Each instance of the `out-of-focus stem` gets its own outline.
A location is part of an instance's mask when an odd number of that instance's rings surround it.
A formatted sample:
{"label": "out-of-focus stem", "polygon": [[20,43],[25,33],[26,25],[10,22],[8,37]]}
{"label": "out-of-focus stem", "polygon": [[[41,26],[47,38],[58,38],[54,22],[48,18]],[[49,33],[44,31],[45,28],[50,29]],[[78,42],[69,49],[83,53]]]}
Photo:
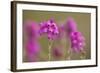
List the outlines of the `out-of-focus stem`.
{"label": "out-of-focus stem", "polygon": [[85,59],[86,55],[85,57],[86,53],[85,50],[82,50],[81,52],[80,59]]}
{"label": "out-of-focus stem", "polygon": [[71,49],[68,50],[68,55],[67,59],[70,60],[71,58],[71,54],[72,56],[71,51]]}

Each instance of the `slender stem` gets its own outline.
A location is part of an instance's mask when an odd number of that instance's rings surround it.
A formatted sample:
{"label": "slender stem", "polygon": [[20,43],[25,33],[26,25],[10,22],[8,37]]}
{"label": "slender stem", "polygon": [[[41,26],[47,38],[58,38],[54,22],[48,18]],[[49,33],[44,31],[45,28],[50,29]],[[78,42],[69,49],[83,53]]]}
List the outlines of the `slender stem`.
{"label": "slender stem", "polygon": [[49,48],[48,58],[49,56],[49,62],[51,59],[51,54],[52,42],[53,41],[49,40],[49,45],[48,50]]}

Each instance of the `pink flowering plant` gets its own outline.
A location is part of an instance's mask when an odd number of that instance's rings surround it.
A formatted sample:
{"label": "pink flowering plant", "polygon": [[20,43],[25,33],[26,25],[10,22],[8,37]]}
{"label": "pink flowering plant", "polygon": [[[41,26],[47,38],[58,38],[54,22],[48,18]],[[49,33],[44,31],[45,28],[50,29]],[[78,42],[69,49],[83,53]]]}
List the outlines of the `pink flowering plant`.
{"label": "pink flowering plant", "polygon": [[38,24],[33,21],[28,21],[24,24],[26,25],[24,28],[26,32],[27,38],[27,42],[25,44],[27,45],[25,45],[27,52],[26,52],[28,60],[28,61],[32,62],[33,61],[37,61],[37,57],[40,51],[40,46],[38,41],[39,33],[38,35],[39,26],[37,25]]}
{"label": "pink flowering plant", "polygon": [[[65,39],[66,42],[67,39],[65,38],[68,38],[70,43],[69,47],[71,47],[67,50],[65,51],[67,51],[69,55],[68,58],[71,59],[71,55],[73,51],[74,53],[78,54],[82,52],[83,54],[84,52],[85,42],[85,38],[83,34],[78,29],[77,24],[73,18],[71,17],[69,17],[67,21],[68,22],[64,24],[66,25],[58,25],[55,21],[54,19],[49,19],[49,20],[38,23],[32,22],[34,21],[29,21],[25,23],[26,27],[25,25],[25,29],[27,36],[27,40],[25,44],[26,44],[25,46],[27,51],[26,53],[28,57],[29,62],[30,61],[37,61],[38,58],[37,58],[41,51],[41,46],[38,40],[39,40],[39,39],[42,35],[46,37],[48,41],[48,47],[47,45],[48,49],[47,47],[48,51],[48,57],[47,57],[50,62],[52,60],[51,57],[52,56],[57,59],[62,58],[63,54],[62,47],[63,49],[63,45],[62,44],[58,45],[53,45],[55,41],[60,40],[58,43],[62,41],[62,39]],[[85,55],[80,56],[82,57]]]}
{"label": "pink flowering plant", "polygon": [[51,56],[50,52],[51,54],[51,50],[53,42],[53,41],[57,36],[59,33],[59,31],[57,25],[54,21],[55,20],[51,19],[45,22],[40,23],[40,30],[39,31],[41,35],[44,34],[46,34],[48,38],[49,42],[49,48],[48,46],[49,52],[48,57],[49,55],[49,61],[51,59],[50,55]]}
{"label": "pink flowering plant", "polygon": [[[79,31],[78,30],[77,25],[74,19],[70,17],[69,17],[66,24],[67,30],[67,34],[70,40],[71,45],[71,49],[69,49],[71,54],[71,50],[72,51],[76,53],[78,53],[82,52],[83,53],[84,52],[85,42],[85,38],[81,32]],[[82,55],[82,57],[83,57],[83,56]]]}

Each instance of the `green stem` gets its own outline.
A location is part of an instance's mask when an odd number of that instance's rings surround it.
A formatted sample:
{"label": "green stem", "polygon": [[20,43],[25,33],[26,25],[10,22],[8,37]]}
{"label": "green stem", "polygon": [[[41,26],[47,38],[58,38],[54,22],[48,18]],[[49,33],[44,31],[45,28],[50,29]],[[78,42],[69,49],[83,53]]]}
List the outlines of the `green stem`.
{"label": "green stem", "polygon": [[52,44],[52,40],[49,40],[49,48],[48,46],[49,51],[48,55],[49,59],[50,62],[51,58],[51,52]]}

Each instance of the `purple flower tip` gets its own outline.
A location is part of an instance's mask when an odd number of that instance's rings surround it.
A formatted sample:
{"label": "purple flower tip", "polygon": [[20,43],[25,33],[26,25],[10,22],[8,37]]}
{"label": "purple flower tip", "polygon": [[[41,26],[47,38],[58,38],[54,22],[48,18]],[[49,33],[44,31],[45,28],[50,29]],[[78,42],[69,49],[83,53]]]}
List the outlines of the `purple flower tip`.
{"label": "purple flower tip", "polygon": [[69,32],[76,31],[77,31],[77,25],[73,18],[71,17],[69,17],[67,21],[67,25],[68,29]]}

